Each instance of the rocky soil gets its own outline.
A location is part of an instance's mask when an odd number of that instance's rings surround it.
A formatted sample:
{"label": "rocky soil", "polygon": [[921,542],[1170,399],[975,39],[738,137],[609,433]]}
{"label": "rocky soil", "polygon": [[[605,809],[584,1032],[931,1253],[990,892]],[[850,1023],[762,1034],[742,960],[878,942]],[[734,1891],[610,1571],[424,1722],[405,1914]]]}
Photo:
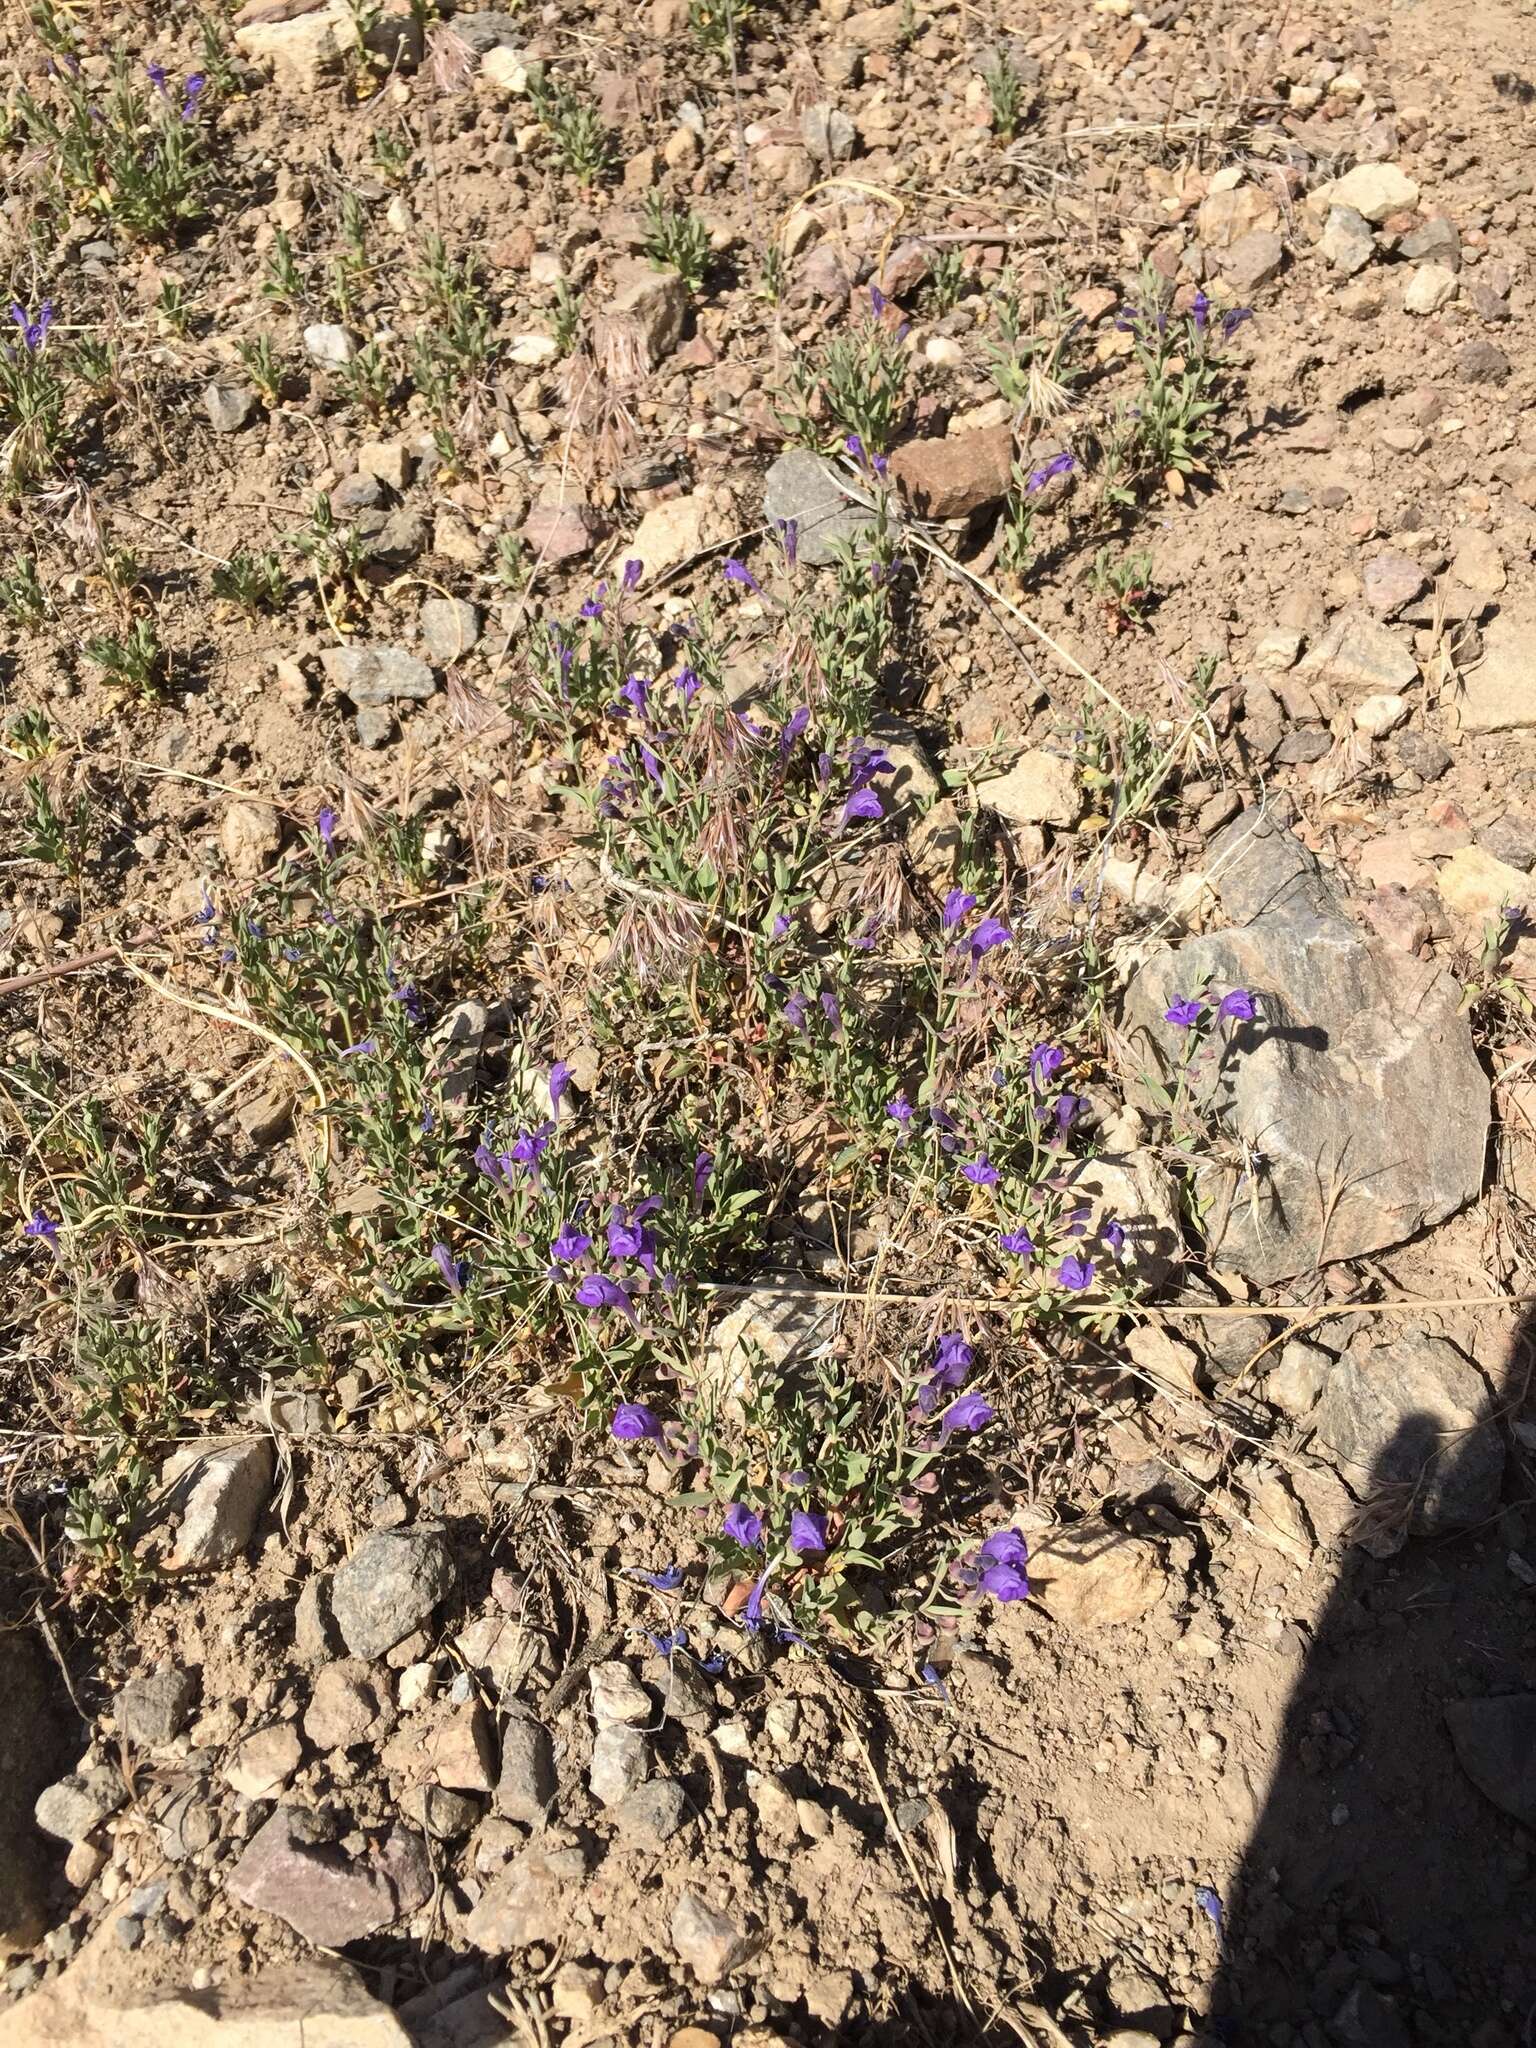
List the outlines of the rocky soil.
{"label": "rocky soil", "polygon": [[[1037,2048],[1519,2048],[1536,2012],[1536,1436],[1527,1321],[1536,1281],[1536,478],[1536,25],[1516,6],[1047,6],[986,15],[939,1],[739,7],[724,43],[711,0],[521,11],[277,3],[218,14],[207,211],[153,242],[82,194],[49,211],[36,141],[4,128],[0,256],[22,313],[115,346],[58,471],[4,507],[0,1160],[5,1497],[0,1522],[0,2030],[7,2043],[766,2048],[1020,2040]],[[469,1283],[442,1241],[436,1318],[385,1369],[359,1279],[398,1193],[292,1042],[212,977],[254,893],[333,836],[379,852],[365,885],[377,915],[447,919],[473,971],[427,995],[434,1073],[472,1143],[486,1074],[518,1068],[520,1017],[559,1016],[579,1114],[624,1082],[598,1152],[636,1154],[678,1089],[680,1044],[720,1046],[702,1091],[752,1080],[764,1236],[709,1279],[698,1376],[741,1396],[751,1369],[843,1363],[869,1387],[949,1330],[985,1354],[991,1432],[890,1573],[811,1622],[722,1561],[690,1446],[611,1428],[589,1358],[513,1313],[467,1367],[455,1308]],[[1131,1280],[1068,1315],[997,1272],[996,1235],[847,1194],[843,1119],[772,1062],[756,1012],[728,1039],[694,970],[659,976],[617,1051],[587,1016],[619,954],[574,915],[612,882],[575,795],[623,735],[530,718],[547,623],[606,605],[678,661],[704,618],[734,635],[705,691],[750,720],[773,686],[824,661],[810,623],[854,561],[851,607],[894,585],[898,620],[880,660],[884,891],[939,908],[982,848],[1033,951],[1006,999],[1031,1020],[1065,973],[1099,1050],[1078,1069],[1093,1146],[1062,1185],[1095,1241],[1119,1218]],[[1194,465],[1101,488],[1153,289],[1197,349],[1224,329],[1219,433]],[[793,421],[796,368],[877,329],[911,364],[888,459],[850,450],[825,382]],[[458,314],[420,282],[433,240],[488,279],[497,353],[446,432],[424,364]],[[132,6],[77,32],[102,91],[114,43],[179,80],[212,68],[193,12]],[[1064,402],[999,389],[1002,288],[1077,351]],[[587,184],[555,152],[540,69],[574,82],[613,138],[613,163]],[[952,1571],[1006,1529],[1027,1543],[1029,1597],[982,1599]],[[703,226],[702,283],[653,260],[645,204],[657,193]],[[0,23],[0,66],[40,94],[63,61],[18,8]],[[90,646],[152,616],[164,667],[137,693]],[[1253,992],[1199,1064],[1177,1007],[1200,992]],[[269,549],[286,564],[282,602],[242,607],[215,574]],[[1020,102],[1008,135],[985,77],[1002,50]],[[103,1122],[66,1155],[56,1133],[94,1091]],[[616,1316],[595,1348],[634,1365]],[[539,1132],[570,1115],[551,1074]]]}

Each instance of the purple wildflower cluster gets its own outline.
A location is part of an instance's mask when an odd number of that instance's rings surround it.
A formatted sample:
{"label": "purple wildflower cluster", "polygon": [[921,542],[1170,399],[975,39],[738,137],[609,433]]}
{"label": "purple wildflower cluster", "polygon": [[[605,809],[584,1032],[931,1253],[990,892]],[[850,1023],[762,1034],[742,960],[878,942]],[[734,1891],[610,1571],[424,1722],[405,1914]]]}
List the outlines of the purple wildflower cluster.
{"label": "purple wildflower cluster", "polygon": [[953,887],[946,896],[941,919],[943,931],[951,935],[950,948],[974,969],[985,955],[1011,943],[1013,933],[1002,920],[992,915],[983,916],[967,934],[958,931],[978,905],[974,893]]}
{"label": "purple wildflower cluster", "polygon": [[1229,1019],[1239,1023],[1253,1021],[1257,1013],[1255,1001],[1251,991],[1236,987],[1218,999],[1214,990],[1189,998],[1176,995],[1163,1014],[1166,1021],[1185,1032],[1198,1033]]}
{"label": "purple wildflower cluster", "polygon": [[[595,1216],[590,1229],[584,1228],[583,1203],[575,1216],[565,1219],[550,1244],[550,1279],[572,1287],[575,1303],[595,1313],[615,1310],[637,1329],[638,1319],[633,1302],[658,1283],[667,1291],[673,1283],[657,1273],[657,1239],[648,1219],[662,1207],[661,1197],[652,1195],[632,1204],[613,1201],[601,1229]],[[695,1164],[695,1186],[700,1189],[708,1171]],[[637,1404],[624,1404],[639,1414],[650,1415]],[[615,1435],[624,1435],[615,1422]]]}
{"label": "purple wildflower cluster", "polygon": [[956,1562],[951,1571],[966,1592],[976,1595],[984,1593],[1003,1603],[1027,1599],[1031,1590],[1027,1575],[1028,1545],[1022,1534],[1010,1526],[995,1532],[967,1557]]}
{"label": "purple wildflower cluster", "polygon": [[[191,73],[183,83],[178,117],[183,124],[188,123],[195,118],[200,100],[208,81],[203,73]],[[146,73],[152,85],[163,100],[170,104],[172,96],[167,71],[162,64],[152,61],[146,64]]]}

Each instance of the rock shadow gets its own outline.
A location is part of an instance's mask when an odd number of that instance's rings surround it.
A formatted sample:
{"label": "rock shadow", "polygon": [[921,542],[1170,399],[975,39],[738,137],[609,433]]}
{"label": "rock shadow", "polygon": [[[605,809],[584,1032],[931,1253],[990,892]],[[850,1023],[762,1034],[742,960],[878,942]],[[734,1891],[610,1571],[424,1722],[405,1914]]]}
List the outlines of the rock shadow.
{"label": "rock shadow", "polygon": [[1536,2019],[1536,1683],[1530,1586],[1510,1561],[1536,1554],[1536,1519],[1528,1486],[1489,1523],[1449,1535],[1402,1537],[1419,1503],[1453,1489],[1458,1460],[1428,1413],[1407,1415],[1377,1462],[1363,1515],[1318,1625],[1285,1716],[1275,1771],[1235,1883],[1206,1909],[1220,1922],[1222,1958],[1203,2039],[1227,2048],[1509,2048],[1530,2042]]}

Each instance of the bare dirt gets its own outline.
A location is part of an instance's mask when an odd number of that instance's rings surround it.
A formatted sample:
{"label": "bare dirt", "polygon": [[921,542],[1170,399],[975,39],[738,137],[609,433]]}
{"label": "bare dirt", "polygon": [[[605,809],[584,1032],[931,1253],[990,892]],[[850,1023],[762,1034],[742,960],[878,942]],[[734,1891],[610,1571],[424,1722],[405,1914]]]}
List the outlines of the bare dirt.
{"label": "bare dirt", "polygon": [[[421,893],[485,884],[482,981],[457,991],[492,1005],[546,943],[534,877],[561,876],[584,856],[558,782],[499,714],[523,687],[532,628],[619,576],[641,520],[716,487],[715,524],[640,591],[650,617],[718,602],[725,553],[742,554],[771,595],[739,637],[744,670],[773,651],[771,542],[761,479],[784,442],[766,393],[825,336],[863,318],[869,284],[907,241],[965,256],[967,290],[946,313],[921,286],[888,294],[911,319],[927,430],[992,404],[984,291],[1009,264],[1087,320],[1094,373],[1112,379],[1125,352],[1115,315],[1150,260],[1181,308],[1222,275],[1209,196],[1253,194],[1282,264],[1232,339],[1238,369],[1214,473],[1145,499],[1120,527],[1041,500],[1046,539],[1022,582],[998,567],[994,514],[934,531],[985,590],[914,545],[891,706],[969,773],[998,745],[1060,743],[1090,720],[1114,726],[1052,640],[1165,743],[1199,707],[1203,749],[1173,801],[1127,843],[1050,828],[1014,871],[1044,920],[1086,899],[1102,914],[1105,945],[1161,926],[1168,884],[1199,867],[1226,789],[1281,811],[1348,895],[1364,930],[1477,974],[1483,921],[1440,878],[1474,845],[1527,873],[1536,862],[1536,684],[1528,716],[1481,731],[1477,680],[1536,633],[1536,29],[1527,9],[1023,9],[1001,18],[924,1],[901,8],[754,10],[733,73],[701,51],[676,0],[627,16],[556,6],[514,20],[517,51],[579,76],[620,136],[620,165],[584,193],[528,134],[527,101],[457,76],[451,49],[358,97],[340,76],[311,93],[241,63],[216,112],[220,168],[210,223],[152,250],[86,217],[26,243],[35,170],[12,145],[1,233],[13,291],[53,297],[62,327],[121,336],[123,365],[50,497],[4,513],[6,547],[37,556],[47,616],[0,627],[12,711],[45,709],[59,747],[45,771],[60,792],[84,791],[101,825],[97,853],[74,879],[27,852],[33,761],[5,758],[0,1000],[14,1064],[42,1057],[64,1099],[94,1089],[113,1133],[162,1111],[176,1160],[182,1235],[102,1256],[89,1273],[99,1298],[203,1324],[220,1389],[257,1390],[253,1301],[281,1261],[307,1313],[339,1310],[350,1275],[309,1204],[314,1121],[240,1112],[285,1074],[206,981],[193,919],[272,868],[327,804],[351,837],[411,815],[448,847]],[[409,1393],[340,1353],[303,1378],[321,1423],[275,1427],[277,1479],[251,1542],[215,1571],[120,1597],[94,1580],[61,1534],[60,1497],[91,1466],[100,1418],[81,1412],[77,1302],[20,1232],[44,1182],[18,1113],[2,1171],[16,1241],[6,1252],[8,1610],[43,1624],[61,1766],[87,1750],[110,1760],[128,1796],[65,1878],[63,1843],[42,1857],[41,1922],[12,1939],[1,2030],[46,2041],[47,2001],[82,1985],[109,2010],[173,1988],[256,1980],[314,1946],[229,1877],[275,1801],[324,1815],[354,1863],[374,1856],[433,1776],[440,1731],[524,1712],[548,1729],[556,1784],[535,1824],[497,1811],[494,1766],[471,1822],[429,1842],[428,1896],[344,1952],[415,2042],[1524,2044],[1536,2013],[1536,1841],[1458,1762],[1446,1707],[1529,1687],[1536,1626],[1527,1337],[1518,1304],[1531,1293],[1528,940],[1501,998],[1477,1009],[1478,1047],[1498,1081],[1487,1183],[1479,1202],[1420,1240],[1256,1297],[1192,1252],[1177,1332],[1199,1352],[1172,1388],[1132,1360],[1121,1327],[1075,1344],[1021,1339],[1000,1398],[1007,1440],[969,1469],[943,1525],[971,1540],[1008,1522],[1028,1533],[1035,1597],[877,1645],[752,1635],[723,1604],[695,1511],[644,1449],[579,1429],[560,1358],[511,1354],[466,1383],[427,1357]],[[424,237],[436,233],[489,277],[502,337],[548,336],[563,276],[581,300],[587,354],[503,364],[459,476],[443,475],[419,402],[373,422],[304,357],[305,319],[261,292],[279,227],[319,272],[337,247],[343,193],[361,194],[370,260],[348,322],[358,333],[412,331],[409,280]],[[1349,1492],[1314,1428],[1273,1397],[1278,1341],[1290,1329],[1342,1353],[1364,1328],[1446,1337],[1481,1370],[1506,1456],[1498,1498],[1473,1526],[1408,1535],[1399,1459]],[[319,1669],[341,1645],[306,1639],[300,1596],[379,1528],[442,1523],[457,1583],[421,1630],[379,1659],[392,1722],[345,1749],[306,1738],[277,1791],[241,1791],[229,1778],[253,1733],[303,1729]],[[211,596],[209,573],[239,549],[281,549],[369,442],[409,444],[413,474],[381,507],[415,542],[369,567],[352,616],[297,579],[286,603],[251,620]],[[685,334],[629,384],[602,353],[605,298],[653,188],[701,214],[716,253]],[[1385,626],[1416,672],[1403,725],[1376,738],[1350,723],[1351,692],[1265,660],[1263,637],[1370,608],[1370,563],[1405,553],[1424,572]],[[345,637],[416,647],[422,601],[463,595],[485,610],[452,687],[362,736],[319,659]],[[682,1786],[677,1831],[617,1823],[589,1789],[591,1665],[622,1657],[647,1685],[654,1772]],[[1356,162],[1398,164],[1420,188],[1404,219],[1380,223],[1372,262],[1351,280],[1329,272],[1307,195]],[[129,549],[169,658],[164,696],[142,701],[79,657],[119,604],[102,550]],[[137,1751],[112,1720],[116,1690],[162,1666],[196,1675],[184,1733]],[[215,433],[204,386],[246,379],[236,344],[272,338],[285,388],[236,434]],[[1436,220],[1454,227],[1459,296],[1428,315],[1405,308],[1404,237]],[[131,6],[85,42],[197,62],[195,30]],[[852,1303],[844,1343],[876,1362],[945,1316]],[[989,129],[978,57],[1006,42],[1030,110],[1006,148]],[[675,1932],[680,1897],[696,1894],[738,1937],[728,1967],[691,1967]],[[1098,548],[1146,550],[1154,597],[1127,618],[1093,579]],[[475,1938],[476,1910],[536,1851],[516,1931]],[[802,117],[825,102],[857,128],[854,155],[816,164]],[[40,85],[46,56],[19,8],[0,26],[0,63]],[[599,538],[563,563],[539,510],[578,502]],[[176,1434],[250,1411],[190,1386]],[[571,1015],[591,962],[560,951],[549,972]],[[197,308],[188,332],[156,325],[167,275]],[[793,244],[777,305],[761,291],[761,250]],[[167,1814],[210,1817],[206,1838],[167,1843]],[[379,172],[374,135],[408,144],[408,171]],[[493,573],[512,536],[525,581]]]}

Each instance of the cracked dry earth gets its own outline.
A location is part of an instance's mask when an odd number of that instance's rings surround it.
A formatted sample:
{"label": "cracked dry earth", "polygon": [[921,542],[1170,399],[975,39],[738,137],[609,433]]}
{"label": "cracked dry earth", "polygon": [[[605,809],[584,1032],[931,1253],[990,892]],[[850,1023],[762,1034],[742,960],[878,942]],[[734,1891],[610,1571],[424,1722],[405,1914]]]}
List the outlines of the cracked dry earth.
{"label": "cracked dry earth", "polygon": [[[765,517],[815,518],[787,481],[769,389],[881,287],[911,321],[922,427],[893,466],[949,554],[1027,609],[1049,640],[919,550],[897,707],[945,767],[1069,760],[1087,672],[1168,736],[1208,662],[1208,749],[1154,832],[1101,848],[1076,789],[989,798],[1039,889],[1081,890],[1121,950],[1119,1031],[1158,1033],[1166,999],[1204,979],[1282,991],[1278,1028],[1256,1028],[1224,1109],[1284,1194],[1260,1214],[1219,1170],[1148,1318],[1095,1338],[966,1501],[972,1535],[1012,1523],[1031,1546],[1031,1599],[973,1608],[923,1648],[783,1642],[726,1614],[666,1465],[478,1383],[376,1420],[355,1373],[282,1391],[258,1432],[159,1472],[182,1563],[118,1601],[75,1598],[57,1513],[89,1432],[55,1407],[35,1314],[35,1244],[5,1250],[14,1397],[0,1666],[0,2037],[9,2043],[707,2048],[1019,2041],[1051,2048],[1522,2048],[1536,2014],[1536,1415],[1527,1398],[1536,1187],[1532,942],[1511,931],[1499,1004],[1464,1010],[1491,918],[1525,899],[1536,858],[1536,17],[1515,5],[1052,7],[764,5],[741,30],[735,73],[702,57],[680,0],[616,13],[557,2],[534,12],[450,11],[465,57],[397,68],[361,103],[298,8],[236,34],[239,89],[219,116],[230,190],[211,229],[155,256],[85,220],[49,251],[52,296],[145,332],[167,269],[203,296],[209,323],[164,344],[169,407],[154,433],[107,435],[95,511],[153,567],[186,694],[126,705],[75,660],[78,619],[4,628],[10,708],[44,706],[116,793],[121,864],[80,890],[7,859],[0,998],[12,1053],[54,1050],[132,1096],[172,1086],[281,1208],[305,1165],[282,1101],[224,1096],[245,1053],[215,1016],[165,1008],[110,964],[42,983],[38,970],[196,913],[208,875],[252,881],[343,784],[366,809],[424,800],[445,831],[496,810],[508,868],[564,851],[556,776],[453,708],[513,676],[529,616],[567,614],[633,553],[674,619],[718,591],[720,556],[739,550],[773,598]],[[1154,495],[1135,524],[1158,600],[1133,621],[1104,600],[1065,496],[1037,583],[1002,577],[997,510],[1020,447],[988,375],[979,296],[925,297],[938,257],[958,249],[978,286],[1015,264],[1064,292],[1112,372],[1139,267],[1254,317],[1233,336],[1243,370],[1211,487]],[[280,324],[259,289],[274,237],[331,218],[342,186],[365,192],[386,274],[429,229],[490,268],[509,346],[478,468],[437,478],[421,419],[370,424],[311,366],[283,402],[258,410],[234,346]],[[381,571],[364,660],[313,598],[253,625],[214,613],[188,567],[291,526],[317,490],[361,515]],[[552,344],[559,283],[646,322],[648,353],[602,447]],[[523,81],[533,59],[572,64],[623,143],[611,185],[582,193],[529,143]],[[685,313],[637,267],[639,205],[657,187],[700,209],[723,280]],[[213,1243],[187,1251],[203,1306],[262,1282],[262,1251]],[[1011,147],[991,133],[978,59],[1011,47],[1028,106]],[[130,7],[112,33],[187,70],[196,25]],[[393,191],[368,168],[369,136],[389,120],[424,138],[418,174]],[[92,579],[13,507],[14,540],[89,606]],[[856,1239],[840,1342],[885,1342]],[[44,56],[17,5],[0,22],[0,64],[35,78]],[[766,237],[783,252],[784,296],[771,310],[751,282]],[[28,164],[10,150],[3,233],[25,229]],[[536,569],[518,593],[490,573],[503,537]]]}

